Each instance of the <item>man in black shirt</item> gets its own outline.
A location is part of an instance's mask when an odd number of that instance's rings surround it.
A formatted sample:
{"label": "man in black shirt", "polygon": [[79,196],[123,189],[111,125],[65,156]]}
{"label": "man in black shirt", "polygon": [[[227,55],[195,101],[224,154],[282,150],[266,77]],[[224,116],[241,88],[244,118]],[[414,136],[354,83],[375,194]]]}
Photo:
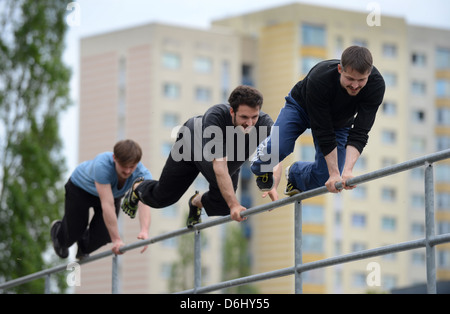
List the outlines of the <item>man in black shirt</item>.
{"label": "man in black shirt", "polygon": [[[383,99],[385,91],[385,85],[384,80],[380,73],[373,65],[373,60],[370,51],[363,47],[353,46],[348,48],[343,52],[341,60],[329,60],[318,63],[303,80],[297,83],[286,98],[286,105],[281,111],[274,126],[279,128],[279,135],[277,139],[269,137],[260,146],[252,163],[252,170],[257,176],[257,183],[261,190],[271,189],[273,180],[270,171],[264,170],[262,166],[268,163],[266,155],[274,154],[273,158],[277,159],[276,163],[283,160],[293,152],[296,139],[309,127],[312,131],[316,152],[315,162],[296,162],[286,169],[286,175],[288,183],[285,191],[285,195],[292,195],[325,185],[330,192],[335,193],[340,192],[335,188],[335,183],[342,182],[345,189],[351,189],[355,187],[345,185],[345,181],[353,177],[352,172],[354,166],[368,141],[368,134],[374,123],[377,111]],[[266,184],[262,184],[260,178],[266,176]],[[278,154],[274,153],[273,145],[277,145]]]}
{"label": "man in black shirt", "polygon": [[[188,228],[200,222],[201,208],[205,208],[206,213],[210,216],[230,214],[232,219],[239,221],[245,220],[239,215],[245,209],[237,199],[235,194],[238,183],[240,168],[258,146],[270,133],[273,122],[270,116],[261,111],[263,100],[262,94],[254,88],[247,86],[239,86],[231,94],[229,98],[229,104],[216,105],[207,110],[204,115],[191,118],[183,125],[178,133],[177,139],[166,162],[159,180],[138,180],[126,194],[122,203],[122,209],[128,214],[132,214],[136,211],[138,201],[155,208],[161,208],[166,207],[178,201],[201,172],[209,184],[209,191],[202,194],[196,193],[189,200],[190,211],[187,223]],[[273,191],[267,192],[262,197],[270,196],[272,200],[279,198],[274,188]],[[278,183],[281,175],[281,167],[275,176]]]}

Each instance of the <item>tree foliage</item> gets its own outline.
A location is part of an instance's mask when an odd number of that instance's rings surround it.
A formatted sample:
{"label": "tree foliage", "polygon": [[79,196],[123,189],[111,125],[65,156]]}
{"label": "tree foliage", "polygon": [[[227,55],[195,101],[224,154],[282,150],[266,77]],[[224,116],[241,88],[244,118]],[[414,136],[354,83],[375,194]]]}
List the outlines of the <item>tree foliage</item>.
{"label": "tree foliage", "polygon": [[[69,83],[71,72],[61,59],[65,47],[64,38],[67,28],[65,20],[67,1],[59,0],[2,0],[0,4],[0,281],[5,281],[33,273],[49,266],[44,257],[44,253],[50,244],[50,222],[61,214],[64,205],[62,182],[65,166],[61,151],[62,145],[59,135],[59,114],[69,106]],[[15,291],[19,293],[43,293],[43,280],[38,280],[18,287]]]}
{"label": "tree foliage", "polygon": [[[248,276],[251,274],[251,268],[249,246],[249,240],[244,235],[243,229],[245,225],[242,223],[240,224],[228,224],[227,226],[226,237],[223,250],[223,259],[222,276],[224,281],[235,279]],[[250,284],[251,285],[246,285],[228,288],[224,291],[227,293],[240,294],[250,294],[259,293],[256,287]]]}

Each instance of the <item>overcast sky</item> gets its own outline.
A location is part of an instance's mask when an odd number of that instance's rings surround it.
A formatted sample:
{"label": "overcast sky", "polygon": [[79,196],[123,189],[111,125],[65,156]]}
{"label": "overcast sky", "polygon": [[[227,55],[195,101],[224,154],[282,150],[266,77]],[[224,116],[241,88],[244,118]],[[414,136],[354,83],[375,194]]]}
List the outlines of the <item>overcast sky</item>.
{"label": "overcast sky", "polygon": [[[380,7],[382,15],[404,17],[409,24],[450,29],[450,0],[380,0],[376,1],[364,0],[247,0],[123,0],[77,0],[78,15],[79,19],[71,19],[78,25],[69,27],[66,42],[67,47],[64,57],[65,62],[71,67],[74,73],[71,86],[74,104],[62,117],[61,133],[65,148],[65,153],[69,170],[67,177],[78,163],[78,92],[79,38],[96,34],[153,22],[158,22],[198,28],[207,28],[213,20],[296,2],[326,6],[370,13],[369,3],[376,3]],[[74,11],[68,11],[71,18],[75,18]]]}

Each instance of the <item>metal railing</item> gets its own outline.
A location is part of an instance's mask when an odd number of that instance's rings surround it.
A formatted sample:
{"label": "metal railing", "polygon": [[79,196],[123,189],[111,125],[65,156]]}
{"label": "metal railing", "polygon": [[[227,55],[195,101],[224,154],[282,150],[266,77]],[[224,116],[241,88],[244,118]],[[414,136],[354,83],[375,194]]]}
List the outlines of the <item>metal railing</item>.
{"label": "metal railing", "polygon": [[[434,186],[433,163],[450,158],[450,149],[448,149],[399,164],[387,167],[361,176],[355,177],[348,181],[348,185],[358,185],[425,165],[425,238],[384,246],[302,264],[302,200],[307,199],[327,193],[326,186],[298,194],[294,196],[251,208],[241,213],[243,218],[294,203],[295,217],[295,255],[294,266],[222,282],[207,286],[201,286],[201,251],[200,230],[227,223],[233,221],[229,215],[198,224],[191,228],[183,228],[154,237],[143,241],[139,241],[122,247],[120,251],[124,252],[189,233],[194,232],[194,288],[178,293],[206,293],[240,285],[291,275],[295,275],[295,293],[302,293],[302,274],[307,271],[388,254],[421,248],[425,248],[426,256],[427,293],[436,294],[436,255],[435,246],[444,243],[450,243],[450,234],[435,235],[434,192]],[[73,262],[48,269],[0,284],[0,291],[20,285],[39,278],[46,278],[45,292],[50,293],[50,275],[67,270]],[[118,257],[114,255],[113,259],[112,282],[112,293],[119,293]],[[81,265],[113,255],[113,251],[106,251],[76,262]],[[342,188],[342,183],[337,183],[336,188]]]}

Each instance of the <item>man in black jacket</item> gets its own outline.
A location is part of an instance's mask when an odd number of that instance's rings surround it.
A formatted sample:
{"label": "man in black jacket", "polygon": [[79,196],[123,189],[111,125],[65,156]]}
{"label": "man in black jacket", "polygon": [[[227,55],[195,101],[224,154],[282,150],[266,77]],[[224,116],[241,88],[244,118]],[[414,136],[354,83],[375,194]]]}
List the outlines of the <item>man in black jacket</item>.
{"label": "man in black jacket", "polygon": [[292,195],[326,185],[327,189],[333,193],[340,192],[335,188],[335,183],[342,182],[345,189],[355,188],[344,183],[353,176],[352,171],[354,166],[368,141],[368,134],[374,123],[377,111],[383,100],[385,89],[384,79],[380,73],[373,65],[373,59],[369,50],[363,47],[353,46],[348,48],[343,52],[341,60],[329,60],[318,63],[303,80],[297,83],[286,98],[286,103],[273,126],[279,128],[279,135],[277,139],[269,137],[258,147],[257,154],[252,162],[252,170],[257,176],[258,187],[262,190],[271,190],[273,183],[273,177],[269,167],[265,167],[270,161],[267,155],[275,154],[270,157],[276,159],[276,163],[280,162],[293,152],[296,139],[309,127],[312,131],[316,152],[314,162],[296,162],[286,169],[286,176],[288,183],[285,191],[285,195]]}
{"label": "man in black jacket", "polygon": [[[187,226],[191,227],[200,222],[201,208],[204,208],[208,216],[219,216],[230,215],[232,219],[239,222],[245,219],[239,214],[246,209],[240,203],[235,194],[237,187],[241,167],[258,146],[270,133],[273,122],[269,115],[261,111],[263,103],[263,95],[257,90],[249,86],[238,86],[231,94],[229,98],[229,104],[221,104],[213,106],[206,111],[204,115],[194,117],[188,120],[180,130],[176,141],[166,162],[159,180],[138,180],[126,194],[122,203],[122,208],[125,213],[134,215],[139,201],[154,208],[161,208],[166,207],[178,201],[201,172],[209,184],[209,191],[202,194],[196,193],[189,200],[189,213]],[[270,196],[273,201],[279,197],[274,189],[265,193],[263,197]],[[278,183],[281,175],[281,169],[275,168],[275,179]]]}

